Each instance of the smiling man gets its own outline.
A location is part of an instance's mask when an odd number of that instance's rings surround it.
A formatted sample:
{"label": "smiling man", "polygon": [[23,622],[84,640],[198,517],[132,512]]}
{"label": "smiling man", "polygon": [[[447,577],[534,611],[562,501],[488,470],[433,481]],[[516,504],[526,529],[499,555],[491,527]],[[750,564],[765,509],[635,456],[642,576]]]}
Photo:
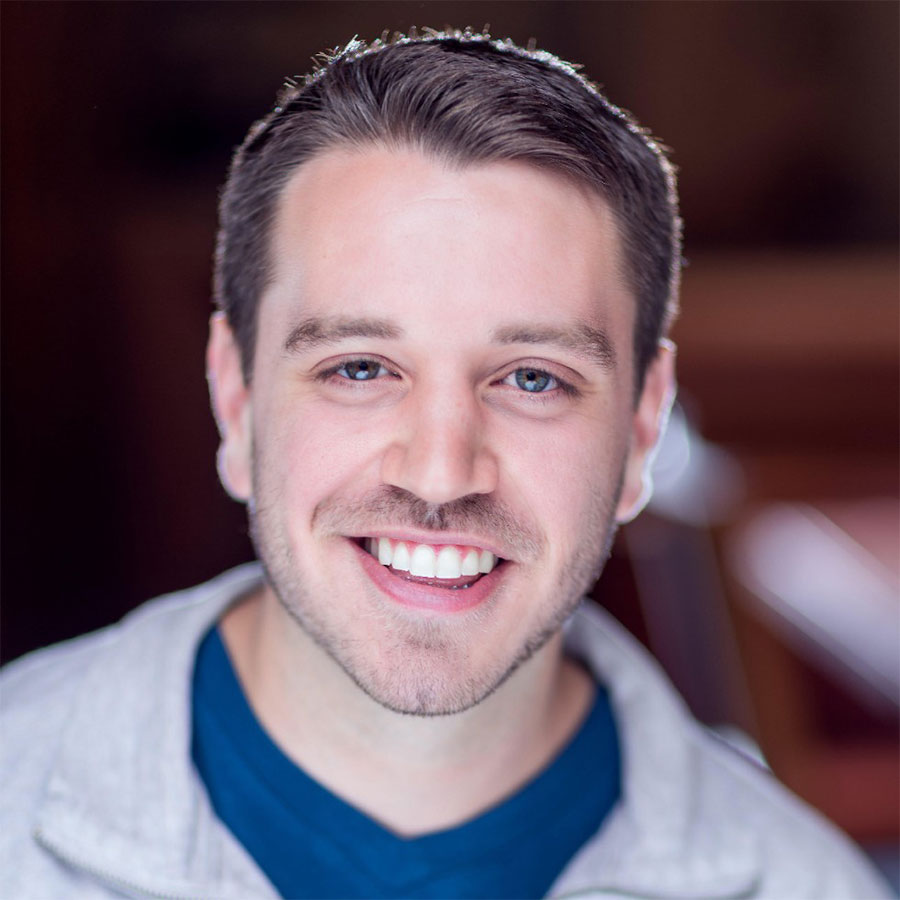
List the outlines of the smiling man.
{"label": "smiling man", "polygon": [[672,172],[659,147],[570,67],[552,56],[465,33],[350,47],[285,95],[238,150],[223,195],[207,373],[222,440],[218,467],[225,487],[247,507],[259,561],[186,593],[150,603],[104,633],[24,659],[7,672],[3,695],[11,720],[3,896],[516,897],[571,895],[674,897],[875,897],[884,891],[850,844],[758,769],[701,730],[643,651],[599,610],[580,606],[605,561],[616,525],[637,513],[646,497],[645,471],[673,395],[673,348],[664,337],[676,303],[680,242]]}

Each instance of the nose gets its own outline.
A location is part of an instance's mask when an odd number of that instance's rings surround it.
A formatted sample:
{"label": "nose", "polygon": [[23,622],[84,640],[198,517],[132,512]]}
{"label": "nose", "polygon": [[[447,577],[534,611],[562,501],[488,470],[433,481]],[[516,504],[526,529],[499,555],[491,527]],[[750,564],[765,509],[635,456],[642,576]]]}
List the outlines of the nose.
{"label": "nose", "polygon": [[471,494],[488,494],[496,489],[499,472],[496,458],[488,446],[484,416],[476,398],[461,391],[442,390],[427,392],[423,390],[416,396],[408,397],[398,424],[396,435],[383,456],[381,474],[383,482],[401,488],[430,503],[446,503]]}

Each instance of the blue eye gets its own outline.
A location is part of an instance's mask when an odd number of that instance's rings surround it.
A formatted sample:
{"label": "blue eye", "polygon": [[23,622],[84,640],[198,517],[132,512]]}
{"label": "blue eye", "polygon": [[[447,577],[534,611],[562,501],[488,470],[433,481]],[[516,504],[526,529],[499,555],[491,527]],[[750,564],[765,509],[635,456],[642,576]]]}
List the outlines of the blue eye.
{"label": "blue eye", "polygon": [[334,373],[348,380],[363,381],[373,380],[383,373],[387,371],[379,361],[371,359],[358,359],[345,362],[335,369]]}
{"label": "blue eye", "polygon": [[516,369],[505,381],[509,384],[509,379],[513,378],[516,386],[529,393],[544,393],[561,386],[555,377],[546,372],[531,367]]}

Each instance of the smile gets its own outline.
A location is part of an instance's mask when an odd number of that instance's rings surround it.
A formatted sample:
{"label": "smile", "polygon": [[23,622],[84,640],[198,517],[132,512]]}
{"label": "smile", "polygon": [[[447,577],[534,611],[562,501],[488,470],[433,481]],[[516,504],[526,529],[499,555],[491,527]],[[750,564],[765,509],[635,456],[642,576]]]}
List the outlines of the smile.
{"label": "smile", "polygon": [[435,545],[395,540],[385,537],[363,539],[362,546],[383,565],[398,573],[408,573],[408,577],[447,582],[463,579],[472,582],[483,574],[488,574],[498,565],[499,559],[488,550],[477,547],[453,545]]}
{"label": "smile", "polygon": [[508,563],[490,551],[477,546],[454,544],[429,544],[384,537],[362,537],[349,540],[356,550],[363,568],[375,585],[392,599],[404,605],[429,609],[436,612],[455,612],[481,604],[491,596],[508,568]]}

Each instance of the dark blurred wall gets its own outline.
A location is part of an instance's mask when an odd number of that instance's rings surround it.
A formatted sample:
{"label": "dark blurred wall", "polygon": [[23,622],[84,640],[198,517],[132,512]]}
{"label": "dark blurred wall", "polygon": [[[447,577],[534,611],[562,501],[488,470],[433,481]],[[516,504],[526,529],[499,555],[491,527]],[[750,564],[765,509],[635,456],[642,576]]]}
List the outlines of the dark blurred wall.
{"label": "dark blurred wall", "polygon": [[[833,472],[856,472],[841,490],[896,491],[896,317],[898,8],[886,2],[695,3],[445,2],[415,3],[5,2],[2,14],[2,571],[3,659],[114,620],[146,597],[200,581],[251,556],[243,512],[219,488],[214,469],[216,434],[208,409],[203,360],[217,192],[230,156],[251,121],[267,111],[283,78],[307,71],[312,54],[358,35],[369,40],[386,29],[466,24],[539,44],[584,66],[609,94],[676,149],[687,228],[685,313],[677,331],[682,344],[682,381],[707,435],[764,467],[765,491],[820,490],[834,484]],[[790,459],[802,451],[824,465],[798,482],[788,467],[765,469],[767,458]]]}

